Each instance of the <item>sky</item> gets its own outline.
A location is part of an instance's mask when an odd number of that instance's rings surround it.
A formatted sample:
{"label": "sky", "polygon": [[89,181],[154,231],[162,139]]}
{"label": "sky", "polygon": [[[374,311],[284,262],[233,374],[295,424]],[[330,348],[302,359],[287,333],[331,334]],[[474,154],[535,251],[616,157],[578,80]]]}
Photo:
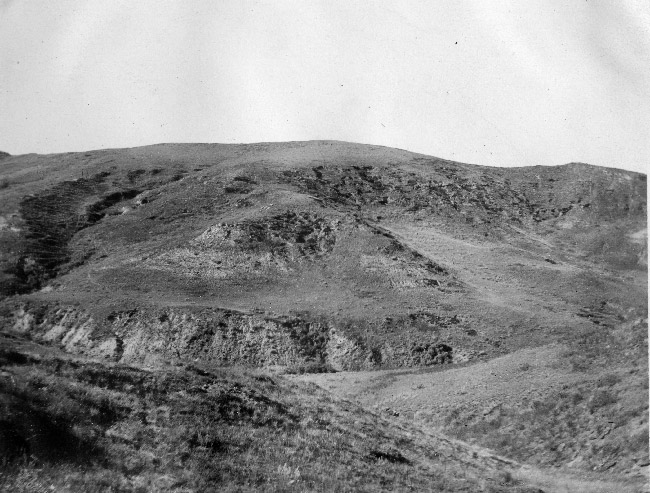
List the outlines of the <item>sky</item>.
{"label": "sky", "polygon": [[650,6],[646,0],[447,1],[297,0],[256,1],[236,0],[127,0],[0,0],[0,150],[13,154],[67,152],[171,142],[209,142],[232,143],[331,139],[390,146],[463,162],[495,166],[556,165],[575,161],[647,172],[650,161]]}

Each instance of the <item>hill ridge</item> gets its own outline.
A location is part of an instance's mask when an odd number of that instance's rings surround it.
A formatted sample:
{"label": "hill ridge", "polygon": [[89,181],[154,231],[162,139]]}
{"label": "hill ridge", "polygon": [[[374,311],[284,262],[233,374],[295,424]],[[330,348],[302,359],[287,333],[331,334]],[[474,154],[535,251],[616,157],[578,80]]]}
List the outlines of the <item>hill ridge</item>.
{"label": "hill ridge", "polygon": [[[14,158],[29,156],[50,157],[68,155],[123,151],[143,150],[148,148],[165,147],[187,147],[191,146],[204,147],[208,146],[221,147],[241,148],[261,146],[273,146],[304,145],[308,144],[319,145],[338,145],[377,148],[402,152],[417,156],[421,156],[443,162],[486,168],[494,168],[499,169],[503,167],[456,161],[452,159],[438,157],[420,152],[377,144],[368,144],[332,139],[312,139],[310,140],[284,141],[265,141],[245,143],[210,142],[163,142],[130,147],[112,147],[55,153],[41,153],[11,154],[0,151],[1,156]],[[612,166],[590,164],[590,163],[572,161],[567,163],[540,165],[526,165],[506,167],[502,169],[543,168],[553,168],[567,166],[586,166],[601,169],[609,169],[637,175],[648,175],[645,173]]]}

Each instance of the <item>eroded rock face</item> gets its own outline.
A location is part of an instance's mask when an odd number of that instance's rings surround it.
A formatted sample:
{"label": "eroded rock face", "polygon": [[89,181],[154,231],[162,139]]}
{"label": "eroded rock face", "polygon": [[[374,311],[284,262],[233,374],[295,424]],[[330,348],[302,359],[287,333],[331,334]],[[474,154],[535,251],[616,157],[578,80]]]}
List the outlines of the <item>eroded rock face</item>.
{"label": "eroded rock face", "polygon": [[220,223],[206,231],[194,242],[198,247],[240,249],[251,251],[262,251],[281,256],[291,256],[292,251],[304,256],[322,255],[332,250],[336,239],[335,231],[341,221],[325,218],[312,213],[304,212],[297,213],[288,211],[262,220],[247,221],[237,224]]}
{"label": "eroded rock face", "polygon": [[111,314],[99,324],[88,312],[71,307],[51,306],[21,306],[12,313],[11,319],[5,321],[14,331],[29,335],[33,340],[58,346],[69,352],[117,362],[154,366],[164,363],[197,361],[220,366],[238,364],[257,367],[325,366],[335,370],[357,370],[409,366],[426,366],[452,362],[452,347],[439,342],[417,344],[411,343],[374,345],[360,337],[348,335],[334,323],[323,320],[314,321],[298,317],[273,318],[228,310],[204,310],[199,313],[191,313],[183,310],[147,311],[133,310]]}
{"label": "eroded rock face", "polygon": [[50,309],[39,307],[35,309],[28,307],[22,307],[14,313],[13,330],[28,335],[34,339],[48,343],[59,345],[68,352],[77,353],[83,353],[94,347],[94,341],[90,338],[96,329],[96,325],[92,317],[86,313],[70,307],[55,307]]}

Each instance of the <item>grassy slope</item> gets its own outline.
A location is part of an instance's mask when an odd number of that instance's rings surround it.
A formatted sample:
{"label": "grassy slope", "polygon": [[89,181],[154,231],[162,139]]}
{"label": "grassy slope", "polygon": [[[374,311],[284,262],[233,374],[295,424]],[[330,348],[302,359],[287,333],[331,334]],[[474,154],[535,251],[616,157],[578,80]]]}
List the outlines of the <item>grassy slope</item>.
{"label": "grassy slope", "polygon": [[405,424],[394,424],[347,401],[335,399],[314,385],[296,384],[260,373],[231,369],[203,369],[193,366],[159,369],[155,372],[119,365],[110,365],[76,359],[40,346],[15,339],[2,339],[0,386],[4,461],[0,474],[0,489],[7,491],[41,491],[53,486],[56,491],[474,491],[538,491],[511,479],[512,464],[454,443]]}
{"label": "grassy slope", "polygon": [[388,416],[398,413],[401,419],[413,420],[426,428],[438,430],[464,440],[477,443],[525,463],[556,467],[568,465],[569,469],[606,471],[614,475],[626,474],[642,475],[648,467],[648,422],[647,355],[640,350],[626,362],[598,361],[585,368],[583,358],[577,358],[566,346],[556,344],[537,348],[520,350],[489,361],[443,371],[421,370],[416,371],[362,372],[301,376],[300,380],[314,382],[342,397],[353,399]]}
{"label": "grassy slope", "polygon": [[[49,287],[43,290],[9,300],[8,307],[23,303],[76,306],[88,312],[108,334],[112,313],[159,311],[170,307],[188,313],[219,307],[279,317],[299,314],[334,327],[377,352],[370,366],[417,366],[423,362],[417,347],[442,341],[453,346],[456,362],[469,361],[469,366],[443,374],[452,377],[452,385],[440,389],[436,372],[422,374],[402,410],[420,414],[420,421],[535,464],[571,465],[637,474],[647,455],[642,437],[647,428],[647,276],[643,260],[647,254],[645,175],[575,164],[555,168],[524,168],[515,170],[471,166],[374,146],[331,142],[231,145],[163,145],[50,156],[9,156],[0,163],[4,189],[0,195],[0,250],[5,271],[2,286]],[[401,409],[388,393],[409,388],[411,375],[394,381],[392,374],[372,373],[374,394],[364,394],[358,386],[347,387],[344,374],[328,377],[333,388],[368,405],[389,403]],[[491,386],[469,401],[454,378],[458,370],[466,381],[481,380],[486,365],[493,364],[499,385]],[[526,350],[552,343],[554,364],[530,364],[524,371],[517,366],[513,372],[503,358],[489,359],[510,353],[524,368]],[[513,396],[499,390],[530,381],[533,396]],[[498,407],[485,418],[477,406]],[[579,431],[564,430],[562,422],[570,420]],[[589,436],[605,434],[605,441],[594,443]],[[433,391],[442,408],[429,405]],[[564,433],[560,450],[556,431]]]}

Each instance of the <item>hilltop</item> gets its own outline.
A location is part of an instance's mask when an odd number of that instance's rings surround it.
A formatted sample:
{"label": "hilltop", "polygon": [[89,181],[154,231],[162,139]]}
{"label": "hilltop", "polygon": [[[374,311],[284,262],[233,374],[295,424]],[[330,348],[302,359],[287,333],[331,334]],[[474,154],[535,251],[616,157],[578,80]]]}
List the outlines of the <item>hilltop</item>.
{"label": "hilltop", "polygon": [[[577,163],[554,167],[493,168],[459,163],[390,148],[330,141],[234,145],[214,144],[173,144],[50,155],[7,156],[2,160],[0,206],[1,314],[4,332],[26,343],[62,348],[67,354],[105,366],[124,365],[152,372],[187,371],[186,365],[200,364],[207,369],[242,366],[284,380],[291,373],[331,386],[334,393],[377,411],[383,407],[411,416],[421,433],[449,433],[537,466],[559,466],[636,478],[647,466],[647,216],[646,175]],[[534,395],[509,395],[502,389],[475,391],[475,400],[463,398],[464,381],[478,380],[485,368],[500,374],[501,385],[528,380]],[[544,417],[546,430],[559,430],[561,420],[571,419],[579,431],[563,430],[561,451],[556,438],[529,424]],[[370,394],[349,383],[346,374],[377,383]],[[523,369],[532,352],[545,358]],[[423,388],[410,388],[414,373],[418,375]],[[610,429],[597,444],[588,438]],[[297,400],[288,390],[279,390],[284,399]],[[403,400],[391,398],[409,386]],[[499,409],[483,415],[476,407]],[[580,396],[566,392],[573,385]],[[437,379],[449,384],[436,388]],[[502,444],[495,437],[511,437]]]}

